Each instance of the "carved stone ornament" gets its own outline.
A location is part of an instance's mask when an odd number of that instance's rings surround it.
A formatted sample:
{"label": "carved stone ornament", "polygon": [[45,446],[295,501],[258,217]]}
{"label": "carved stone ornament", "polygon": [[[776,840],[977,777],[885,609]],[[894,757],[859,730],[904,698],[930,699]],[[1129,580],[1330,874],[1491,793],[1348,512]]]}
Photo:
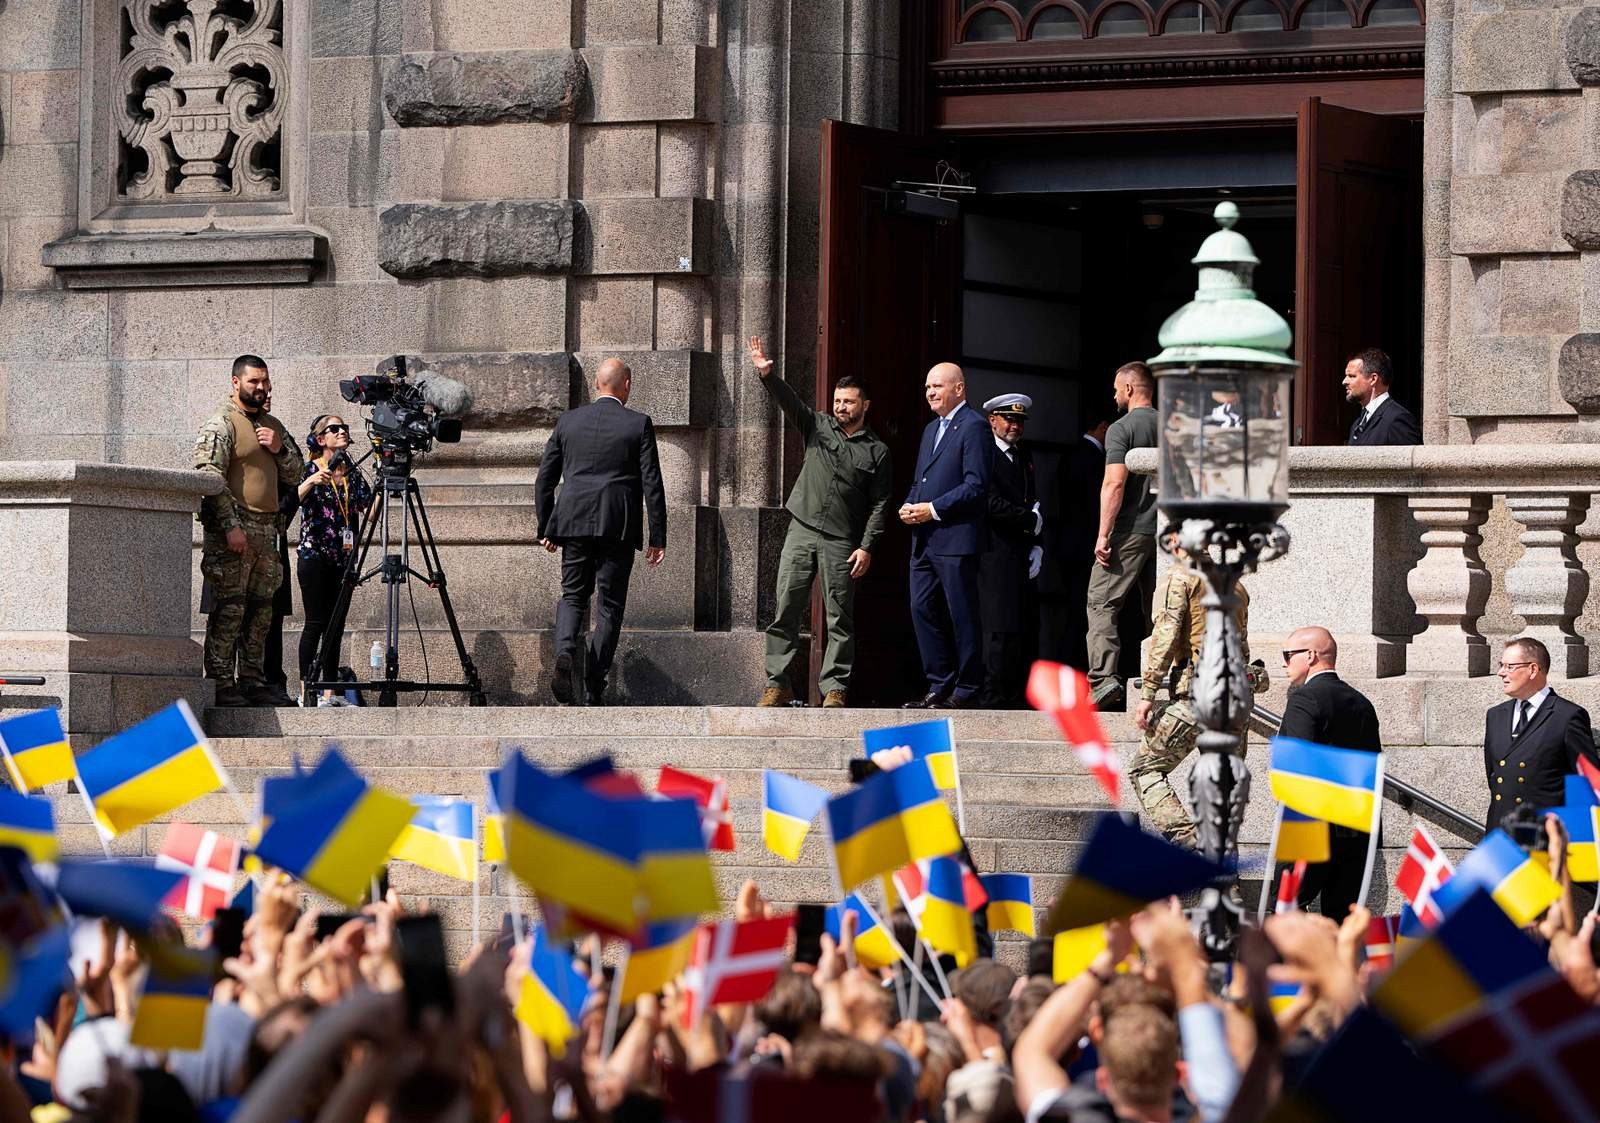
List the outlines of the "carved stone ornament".
{"label": "carved stone ornament", "polygon": [[124,143],[119,162],[119,196],[142,201],[264,198],[280,192],[280,177],[276,149],[285,110],[288,67],[282,47],[281,0],[123,0],[122,7],[132,33],[119,64],[117,94],[113,99],[117,129]]}

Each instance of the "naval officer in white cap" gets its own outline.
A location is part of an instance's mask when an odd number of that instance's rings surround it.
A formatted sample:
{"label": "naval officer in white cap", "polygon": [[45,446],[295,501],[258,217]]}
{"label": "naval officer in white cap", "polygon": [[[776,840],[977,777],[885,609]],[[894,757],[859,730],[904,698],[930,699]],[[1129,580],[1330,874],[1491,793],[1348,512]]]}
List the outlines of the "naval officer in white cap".
{"label": "naval officer in white cap", "polygon": [[981,556],[979,578],[981,613],[985,639],[986,684],[984,702],[986,708],[1026,708],[1025,685],[1037,638],[1038,616],[1036,580],[1041,569],[1043,524],[1031,454],[1020,441],[1032,401],[1026,394],[1010,393],[994,397],[983,403],[996,447],[988,493],[988,519],[991,532],[991,547]]}

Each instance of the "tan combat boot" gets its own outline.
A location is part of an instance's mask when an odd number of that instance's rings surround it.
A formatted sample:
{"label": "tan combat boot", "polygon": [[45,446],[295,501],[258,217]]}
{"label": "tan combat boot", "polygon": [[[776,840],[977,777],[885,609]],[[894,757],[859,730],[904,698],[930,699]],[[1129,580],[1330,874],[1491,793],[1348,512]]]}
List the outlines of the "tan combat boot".
{"label": "tan combat boot", "polygon": [[823,708],[846,708],[848,705],[846,692],[842,690],[830,690],[826,694],[822,704]]}
{"label": "tan combat boot", "polygon": [[769,686],[764,692],[758,704],[761,707],[779,707],[786,706],[794,701],[794,695],[792,691],[786,688]]}

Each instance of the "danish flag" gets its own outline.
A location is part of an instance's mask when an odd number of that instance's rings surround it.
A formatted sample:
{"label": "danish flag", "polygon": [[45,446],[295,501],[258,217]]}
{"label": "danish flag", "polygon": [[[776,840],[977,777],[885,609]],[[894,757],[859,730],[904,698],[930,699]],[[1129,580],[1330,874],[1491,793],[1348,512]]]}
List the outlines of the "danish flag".
{"label": "danish flag", "polygon": [[693,799],[700,808],[702,825],[707,847],[712,850],[733,851],[736,846],[726,783],[720,777],[709,779],[678,770],[669,766],[662,766],[658,779],[657,794],[662,797]]}
{"label": "danish flag", "polygon": [[1109,744],[1100,725],[1086,676],[1074,668],[1060,664],[1041,660],[1034,663],[1027,686],[1027,697],[1033,707],[1053,716],[1065,740],[1072,746],[1080,761],[1100,783],[1112,805],[1120,806],[1120,781],[1124,771],[1121,760]]}
{"label": "danish flag", "polygon": [[684,973],[686,1027],[692,1028],[703,1011],[719,1004],[756,1002],[769,992],[780,970],[787,963],[786,944],[795,923],[795,914],[789,914],[743,922],[727,920],[703,924],[697,932],[689,964]]}
{"label": "danish flag", "polygon": [[1386,970],[1394,966],[1394,961],[1400,921],[1399,915],[1383,917],[1371,917],[1364,938],[1365,951],[1367,960],[1375,970]]}
{"label": "danish flag", "polygon": [[1443,918],[1442,910],[1432,900],[1433,893],[1453,875],[1453,867],[1425,829],[1419,826],[1415,830],[1406,854],[1397,872],[1395,885],[1411,906],[1418,919],[1429,930],[1436,928]]}
{"label": "danish flag", "polygon": [[241,847],[237,840],[181,822],[172,822],[155,862],[156,868],[183,873],[185,877],[168,894],[163,903],[190,916],[210,921],[218,909],[226,906],[233,892],[234,874],[240,863]]}
{"label": "danish flag", "polygon": [[[899,869],[893,875],[893,888],[915,924],[920,927],[922,913],[926,904],[928,871],[933,860],[923,859]],[[985,907],[988,902],[988,895],[978,877],[965,862],[957,858],[961,868],[964,903],[968,911],[975,912]]]}
{"label": "danish flag", "polygon": [[1308,863],[1304,861],[1296,861],[1291,868],[1283,869],[1274,907],[1274,915],[1280,915],[1296,911],[1298,894]]}

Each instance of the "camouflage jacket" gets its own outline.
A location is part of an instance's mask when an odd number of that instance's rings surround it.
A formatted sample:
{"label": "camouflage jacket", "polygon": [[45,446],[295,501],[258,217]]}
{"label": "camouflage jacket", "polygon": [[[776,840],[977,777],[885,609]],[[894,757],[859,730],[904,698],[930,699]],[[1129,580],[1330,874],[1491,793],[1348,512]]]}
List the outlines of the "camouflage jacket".
{"label": "camouflage jacket", "polygon": [[[1195,658],[1202,646],[1206,627],[1205,611],[1202,604],[1206,586],[1202,575],[1175,560],[1168,570],[1155,598],[1153,626],[1142,676],[1141,699],[1155,701],[1171,669],[1180,667],[1180,676],[1173,690],[1173,698],[1188,698],[1192,682]],[[1237,587],[1239,606],[1236,623],[1240,631],[1244,658],[1249,663],[1247,632],[1249,596],[1241,582]]]}
{"label": "camouflage jacket", "polygon": [[[198,470],[215,474],[224,482],[223,490],[203,500],[197,517],[207,531],[221,534],[242,525],[242,497],[235,495],[228,485],[235,452],[235,438],[231,415],[245,412],[230,399],[200,426],[194,455],[194,466]],[[282,445],[274,456],[278,488],[297,488],[304,468],[303,455],[296,441],[283,425],[269,413],[262,412],[253,416],[246,414],[251,427],[266,425],[279,430]]]}

